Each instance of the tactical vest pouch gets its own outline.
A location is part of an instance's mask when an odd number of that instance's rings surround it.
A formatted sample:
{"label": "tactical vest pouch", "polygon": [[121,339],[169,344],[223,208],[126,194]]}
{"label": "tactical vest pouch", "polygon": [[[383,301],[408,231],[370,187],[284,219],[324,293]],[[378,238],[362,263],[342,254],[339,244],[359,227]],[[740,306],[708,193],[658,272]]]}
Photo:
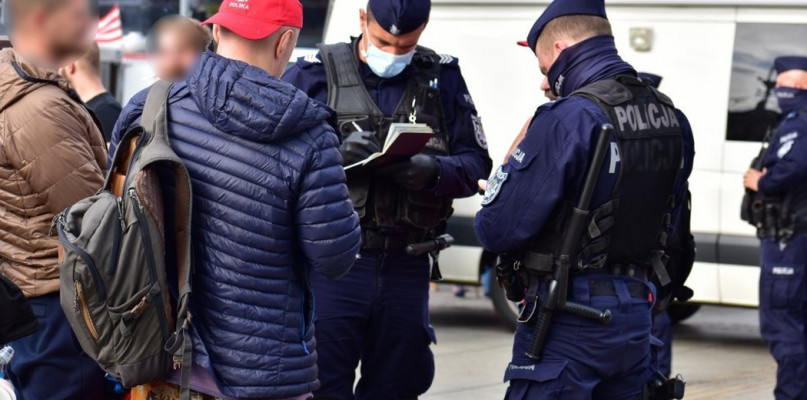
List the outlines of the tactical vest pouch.
{"label": "tactical vest pouch", "polygon": [[360,219],[364,218],[366,214],[366,208],[369,196],[369,188],[372,177],[371,172],[360,168],[356,169],[352,169],[347,172],[347,179],[350,199],[353,205],[354,209],[357,213]]}
{"label": "tactical vest pouch", "polygon": [[[760,192],[746,189],[742,200],[740,216],[742,220],[747,222],[759,230],[763,222],[764,198]],[[762,170],[762,159],[766,150],[766,146],[764,144],[759,154],[752,160],[751,168],[760,171]]]}
{"label": "tactical vest pouch", "polygon": [[453,209],[448,201],[447,203],[444,198],[436,196],[429,192],[425,191],[418,192],[406,191],[406,201],[398,203],[397,222],[402,225],[418,229],[426,230],[434,228],[444,224],[453,213]]}
{"label": "tactical vest pouch", "polygon": [[790,210],[790,195],[783,198],[773,198],[767,197],[759,199],[755,204],[753,209],[754,213],[759,216],[760,220],[758,224],[757,235],[760,239],[766,238],[776,240],[781,240],[788,241],[796,232],[796,226]]}

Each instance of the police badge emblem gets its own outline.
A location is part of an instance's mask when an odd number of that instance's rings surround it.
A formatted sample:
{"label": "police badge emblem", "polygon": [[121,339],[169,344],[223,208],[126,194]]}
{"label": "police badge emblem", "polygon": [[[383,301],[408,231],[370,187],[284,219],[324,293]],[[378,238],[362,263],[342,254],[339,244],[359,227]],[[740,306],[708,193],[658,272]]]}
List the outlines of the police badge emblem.
{"label": "police badge emblem", "polygon": [[482,201],[482,205],[485,206],[490,204],[496,199],[500,192],[503,184],[507,179],[510,174],[504,171],[504,166],[500,166],[496,171],[492,177],[488,182],[484,197]]}
{"label": "police badge emblem", "polygon": [[471,118],[475,133],[475,136],[478,146],[484,150],[488,150],[488,145],[485,132],[480,118],[476,115],[472,115]]}

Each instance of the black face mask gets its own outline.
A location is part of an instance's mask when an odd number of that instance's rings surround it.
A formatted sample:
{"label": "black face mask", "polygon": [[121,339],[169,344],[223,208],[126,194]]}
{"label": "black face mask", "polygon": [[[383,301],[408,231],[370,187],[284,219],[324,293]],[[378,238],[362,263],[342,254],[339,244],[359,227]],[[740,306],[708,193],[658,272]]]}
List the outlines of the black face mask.
{"label": "black face mask", "polygon": [[807,90],[804,90],[786,87],[777,87],[774,91],[780,108],[783,114],[788,114],[792,112],[807,109]]}

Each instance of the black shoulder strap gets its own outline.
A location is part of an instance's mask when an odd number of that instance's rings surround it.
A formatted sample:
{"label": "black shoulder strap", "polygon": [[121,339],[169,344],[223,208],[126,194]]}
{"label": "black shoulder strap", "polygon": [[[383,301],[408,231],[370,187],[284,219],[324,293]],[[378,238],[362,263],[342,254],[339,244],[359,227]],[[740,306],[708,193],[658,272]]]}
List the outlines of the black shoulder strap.
{"label": "black shoulder strap", "polygon": [[328,105],[339,114],[367,114],[369,110],[378,115],[383,114],[369,95],[363,83],[351,44],[345,43],[327,44],[318,45],[322,61],[325,67],[328,86]]}
{"label": "black shoulder strap", "polygon": [[624,103],[633,99],[633,94],[615,79],[607,79],[592,83],[584,87],[579,89],[571,94],[573,96],[578,95],[588,98],[605,107],[612,107]]}
{"label": "black shoulder strap", "polygon": [[171,162],[176,178],[175,203],[175,237],[176,242],[178,289],[176,329],[165,344],[165,350],[173,355],[175,366],[181,364],[180,400],[190,400],[190,378],[192,359],[192,344],[189,332],[190,322],[189,297],[192,291],[191,284],[193,269],[191,254],[191,229],[192,195],[190,177],[186,168],[170,147],[170,141],[168,133],[168,101],[172,83],[160,80],[151,87],[146,100],[140,123],[149,139],[142,150],[143,157]]}
{"label": "black shoulder strap", "polygon": [[168,128],[167,119],[167,110],[169,94],[173,84],[167,81],[160,80],[153,85],[149,90],[141,117],[140,125],[144,128],[147,134],[163,139],[167,142],[169,139],[167,133]]}

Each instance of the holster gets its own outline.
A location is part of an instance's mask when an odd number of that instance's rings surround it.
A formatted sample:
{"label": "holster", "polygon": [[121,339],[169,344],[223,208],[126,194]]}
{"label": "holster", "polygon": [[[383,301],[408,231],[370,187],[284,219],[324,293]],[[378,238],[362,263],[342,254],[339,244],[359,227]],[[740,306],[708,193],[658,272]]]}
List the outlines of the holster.
{"label": "holster", "polygon": [[498,283],[505,293],[506,298],[510,301],[517,302],[524,300],[525,292],[522,279],[519,272],[520,268],[520,263],[513,260],[506,260],[506,261],[496,266],[496,275]]}

